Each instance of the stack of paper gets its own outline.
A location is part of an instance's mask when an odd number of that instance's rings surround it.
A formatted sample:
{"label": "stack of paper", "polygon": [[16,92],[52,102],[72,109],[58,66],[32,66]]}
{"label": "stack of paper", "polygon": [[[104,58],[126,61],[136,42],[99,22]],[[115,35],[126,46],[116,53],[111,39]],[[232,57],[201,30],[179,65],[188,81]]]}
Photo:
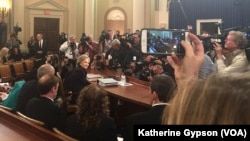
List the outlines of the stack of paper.
{"label": "stack of paper", "polygon": [[100,81],[98,83],[99,85],[104,86],[114,86],[118,85],[118,81],[112,78],[102,78],[97,80]]}
{"label": "stack of paper", "polygon": [[91,82],[93,81],[97,81],[98,80],[96,79],[103,78],[103,76],[99,74],[87,74],[87,80]]}

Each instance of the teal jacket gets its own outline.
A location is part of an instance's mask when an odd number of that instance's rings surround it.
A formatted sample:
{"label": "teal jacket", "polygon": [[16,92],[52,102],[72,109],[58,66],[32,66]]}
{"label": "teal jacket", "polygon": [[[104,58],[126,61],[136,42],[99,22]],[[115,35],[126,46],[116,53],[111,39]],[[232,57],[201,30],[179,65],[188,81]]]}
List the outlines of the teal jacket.
{"label": "teal jacket", "polygon": [[15,109],[16,107],[17,102],[20,92],[21,89],[25,82],[26,81],[22,80],[17,82],[16,81],[15,85],[14,85],[9,93],[9,95],[2,103],[3,106],[8,107],[12,109]]}

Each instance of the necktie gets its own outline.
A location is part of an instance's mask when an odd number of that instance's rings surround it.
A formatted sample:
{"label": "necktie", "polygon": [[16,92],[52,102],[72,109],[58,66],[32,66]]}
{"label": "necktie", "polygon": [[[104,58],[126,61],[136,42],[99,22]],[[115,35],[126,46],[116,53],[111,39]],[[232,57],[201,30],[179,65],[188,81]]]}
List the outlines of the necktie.
{"label": "necktie", "polygon": [[42,48],[41,41],[39,41],[39,47]]}

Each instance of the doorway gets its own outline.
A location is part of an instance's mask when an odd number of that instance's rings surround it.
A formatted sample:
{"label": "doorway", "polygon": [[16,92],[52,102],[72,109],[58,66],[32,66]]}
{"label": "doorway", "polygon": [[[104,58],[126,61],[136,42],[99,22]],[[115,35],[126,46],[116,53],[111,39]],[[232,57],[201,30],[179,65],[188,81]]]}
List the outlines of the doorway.
{"label": "doorway", "polygon": [[220,34],[220,30],[218,26],[219,23],[222,23],[222,20],[220,19],[200,19],[196,21],[197,29],[196,28],[197,35],[199,35],[204,31],[208,32],[211,35],[216,34]]}
{"label": "doorway", "polygon": [[45,39],[48,43],[48,51],[55,52],[56,54],[59,50],[58,40],[59,30],[59,18],[45,18],[35,17],[34,20],[34,35],[35,37],[37,33],[42,33],[43,35],[44,41]]}
{"label": "doorway", "polygon": [[117,8],[113,8],[111,9],[107,12],[106,19],[106,23],[105,21],[106,25],[106,29],[109,29],[113,31],[119,30],[122,35],[125,31],[126,33],[126,17],[125,12],[121,9]]}

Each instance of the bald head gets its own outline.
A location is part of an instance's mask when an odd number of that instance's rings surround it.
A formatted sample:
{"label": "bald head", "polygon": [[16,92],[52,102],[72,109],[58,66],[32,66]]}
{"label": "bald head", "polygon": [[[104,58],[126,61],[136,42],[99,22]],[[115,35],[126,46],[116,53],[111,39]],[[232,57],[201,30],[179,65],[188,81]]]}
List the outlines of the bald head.
{"label": "bald head", "polygon": [[53,74],[54,75],[55,74],[55,70],[53,66],[49,64],[46,64],[42,65],[38,68],[37,73],[37,77],[38,79],[45,75],[46,74]]}
{"label": "bald head", "polygon": [[[51,74],[45,74],[47,75],[43,75],[39,80],[38,83],[38,87],[41,93],[41,95],[45,95],[49,93],[52,90],[53,86],[56,90],[58,88],[58,84],[59,80],[58,79],[55,75]],[[57,93],[57,90],[56,91]],[[54,99],[54,96],[53,97]]]}

